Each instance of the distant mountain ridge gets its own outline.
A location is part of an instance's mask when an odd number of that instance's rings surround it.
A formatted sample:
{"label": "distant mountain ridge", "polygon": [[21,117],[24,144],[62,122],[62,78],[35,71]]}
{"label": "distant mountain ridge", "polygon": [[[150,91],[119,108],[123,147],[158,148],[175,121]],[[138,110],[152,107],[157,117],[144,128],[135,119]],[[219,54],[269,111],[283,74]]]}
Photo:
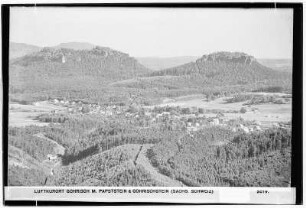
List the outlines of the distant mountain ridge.
{"label": "distant mountain ridge", "polygon": [[[196,56],[180,56],[176,57],[136,57],[137,61],[141,64],[150,69],[155,70],[159,70],[171,68],[175,67],[192,62],[196,62],[195,61],[200,58]],[[10,42],[10,59],[14,59],[20,57],[36,52],[37,52],[45,47],[43,47],[29,44]],[[257,59],[257,61],[263,65],[276,70],[283,71],[292,71],[292,59],[271,59],[265,58],[267,59]],[[94,49],[97,45],[86,42],[64,42],[66,43],[61,43],[55,46],[47,47],[48,48],[64,49],[83,50],[90,50]]]}
{"label": "distant mountain ridge", "polygon": [[9,47],[9,58],[12,59],[24,56],[25,55],[39,51],[41,48],[41,47],[33,45],[27,44],[22,43],[10,42]]}
{"label": "distant mountain ridge", "polygon": [[279,71],[283,71],[292,72],[292,59],[258,59],[258,62],[266,66]]}
{"label": "distant mountain ridge", "polygon": [[206,55],[184,64],[157,71],[152,70],[142,65],[136,58],[129,56],[129,54],[106,47],[96,46],[91,49],[92,45],[84,44],[75,44],[73,43],[61,44],[56,47],[35,48],[36,51],[32,51],[25,55],[11,60],[10,63],[10,93],[16,96],[22,96],[22,99],[39,100],[49,99],[49,97],[91,100],[95,102],[120,102],[123,100],[128,100],[131,94],[141,94],[149,100],[159,99],[161,97],[169,97],[185,95],[193,93],[199,93],[217,91],[225,91],[231,89],[231,91],[237,91],[248,88],[250,90],[256,89],[261,86],[271,85],[280,86],[291,86],[291,78],[290,73],[274,70],[259,63],[254,57],[244,53],[218,52]]}
{"label": "distant mountain ridge", "polygon": [[10,59],[13,59],[21,57],[32,53],[37,52],[43,49],[44,48],[66,49],[81,50],[91,50],[97,46],[95,45],[90,43],[82,42],[71,42],[61,43],[55,46],[51,47],[44,47],[28,44],[12,42],[10,42],[10,49],[9,47],[10,55]]}

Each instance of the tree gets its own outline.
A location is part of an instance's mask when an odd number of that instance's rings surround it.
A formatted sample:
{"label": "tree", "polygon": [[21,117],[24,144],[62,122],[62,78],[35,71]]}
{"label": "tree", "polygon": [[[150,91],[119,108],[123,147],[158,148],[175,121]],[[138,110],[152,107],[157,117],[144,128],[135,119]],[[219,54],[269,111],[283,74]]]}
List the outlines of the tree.
{"label": "tree", "polygon": [[203,114],[204,113],[204,109],[202,108],[198,108],[198,112],[199,114]]}
{"label": "tree", "polygon": [[240,113],[246,113],[247,111],[248,110],[244,107],[243,106],[240,110]]}
{"label": "tree", "polygon": [[190,114],[191,112],[189,108],[182,108],[182,114]]}

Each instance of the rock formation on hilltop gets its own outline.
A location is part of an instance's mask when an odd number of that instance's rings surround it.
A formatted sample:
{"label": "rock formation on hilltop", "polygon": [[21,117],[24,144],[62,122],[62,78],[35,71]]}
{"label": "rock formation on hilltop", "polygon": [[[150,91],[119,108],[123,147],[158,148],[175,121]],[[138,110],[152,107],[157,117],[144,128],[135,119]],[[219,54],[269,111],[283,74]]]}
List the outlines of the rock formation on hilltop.
{"label": "rock formation on hilltop", "polygon": [[245,54],[247,53],[235,52],[217,52],[207,55],[203,55],[199,60],[198,58],[197,62],[225,62],[237,64],[244,64],[248,65],[252,64],[253,61],[256,61],[256,59],[252,56]]}
{"label": "rock formation on hilltop", "polygon": [[60,43],[60,44],[53,47],[53,48],[57,48],[58,49],[63,48],[77,50],[90,50],[96,47],[94,46],[96,45],[90,44],[92,43],[80,42],[68,42],[64,43]]}

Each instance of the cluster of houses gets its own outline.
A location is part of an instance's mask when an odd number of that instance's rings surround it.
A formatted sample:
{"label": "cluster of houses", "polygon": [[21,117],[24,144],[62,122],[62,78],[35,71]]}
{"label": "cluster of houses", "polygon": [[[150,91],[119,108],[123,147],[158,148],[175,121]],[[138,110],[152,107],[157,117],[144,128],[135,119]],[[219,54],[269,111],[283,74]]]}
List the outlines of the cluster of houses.
{"label": "cluster of houses", "polygon": [[230,122],[223,117],[224,115],[221,113],[216,114],[214,117],[207,117],[203,114],[196,114],[192,113],[188,114],[180,115],[170,112],[161,112],[157,113],[149,109],[144,113],[140,114],[138,112],[133,114],[128,112],[126,115],[128,117],[133,117],[136,119],[142,119],[146,120],[146,125],[156,124],[161,123],[167,124],[172,129],[184,129],[188,132],[194,132],[204,128],[208,126],[217,126],[221,127],[226,128],[235,132],[241,132],[250,133],[256,131],[262,131],[261,124],[260,122],[252,122],[254,123],[244,122]]}
{"label": "cluster of houses", "polygon": [[120,106],[116,105],[106,106],[102,106],[98,104],[91,104],[80,101],[70,101],[54,99],[51,102],[56,105],[59,105],[67,107],[67,113],[72,114],[78,113],[85,114],[97,114],[105,116],[111,116],[118,115],[123,116],[128,119],[139,121],[143,127],[147,127],[153,124],[167,125],[168,128],[173,129],[184,129],[188,132],[194,132],[199,130],[208,126],[218,126],[222,127],[227,128],[235,132],[242,131],[240,132],[250,133],[256,131],[262,131],[261,125],[259,122],[252,124],[247,124],[239,122],[234,123],[234,124],[227,121],[222,113],[216,113],[214,117],[205,117],[205,114],[195,107],[187,109],[183,108],[172,107],[156,108],[147,108],[139,107],[133,111],[129,110],[129,106]]}
{"label": "cluster of houses", "polygon": [[65,107],[67,107],[67,113],[72,114],[80,113],[85,114],[85,113],[92,114],[100,114],[108,116],[110,116],[114,114],[121,114],[122,112],[122,110],[120,110],[121,107],[115,105],[111,106],[102,106],[98,104],[88,103],[80,101],[72,101],[55,99],[51,101],[51,103]]}
{"label": "cluster of houses", "polygon": [[219,117],[213,117],[209,118],[203,118],[202,122],[187,122],[187,130],[188,132],[192,132],[197,131],[205,127],[210,126],[217,126],[221,127],[226,128],[234,132],[241,132],[250,133],[256,131],[262,131],[262,129],[259,124],[240,124],[242,123],[236,124],[231,124],[226,120]]}

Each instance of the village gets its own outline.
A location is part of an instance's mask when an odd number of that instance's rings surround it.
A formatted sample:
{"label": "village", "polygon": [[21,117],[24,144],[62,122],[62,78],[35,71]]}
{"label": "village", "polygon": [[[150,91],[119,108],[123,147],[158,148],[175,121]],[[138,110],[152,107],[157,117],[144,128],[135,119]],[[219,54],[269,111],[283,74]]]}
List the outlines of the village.
{"label": "village", "polygon": [[[154,125],[159,125],[170,130],[184,130],[190,133],[195,132],[209,126],[216,126],[230,130],[234,132],[245,132],[243,133],[259,132],[269,127],[264,125],[259,121],[253,120],[246,120],[239,116],[235,119],[230,119],[225,116],[226,113],[237,114],[237,115],[249,113],[255,113],[259,110],[256,108],[243,107],[239,112],[234,110],[226,112],[219,110],[211,110],[195,107],[187,107],[183,108],[178,106],[150,106],[130,105],[126,106],[112,105],[103,106],[98,104],[87,103],[80,101],[73,101],[54,99],[47,101],[53,104],[64,107],[65,111],[60,111],[54,110],[49,114],[54,115],[61,113],[64,113],[69,115],[78,114],[92,114],[107,117],[118,116],[137,121],[138,125],[145,128]],[[273,127],[286,128],[290,128],[290,123],[281,122],[271,124]]]}

